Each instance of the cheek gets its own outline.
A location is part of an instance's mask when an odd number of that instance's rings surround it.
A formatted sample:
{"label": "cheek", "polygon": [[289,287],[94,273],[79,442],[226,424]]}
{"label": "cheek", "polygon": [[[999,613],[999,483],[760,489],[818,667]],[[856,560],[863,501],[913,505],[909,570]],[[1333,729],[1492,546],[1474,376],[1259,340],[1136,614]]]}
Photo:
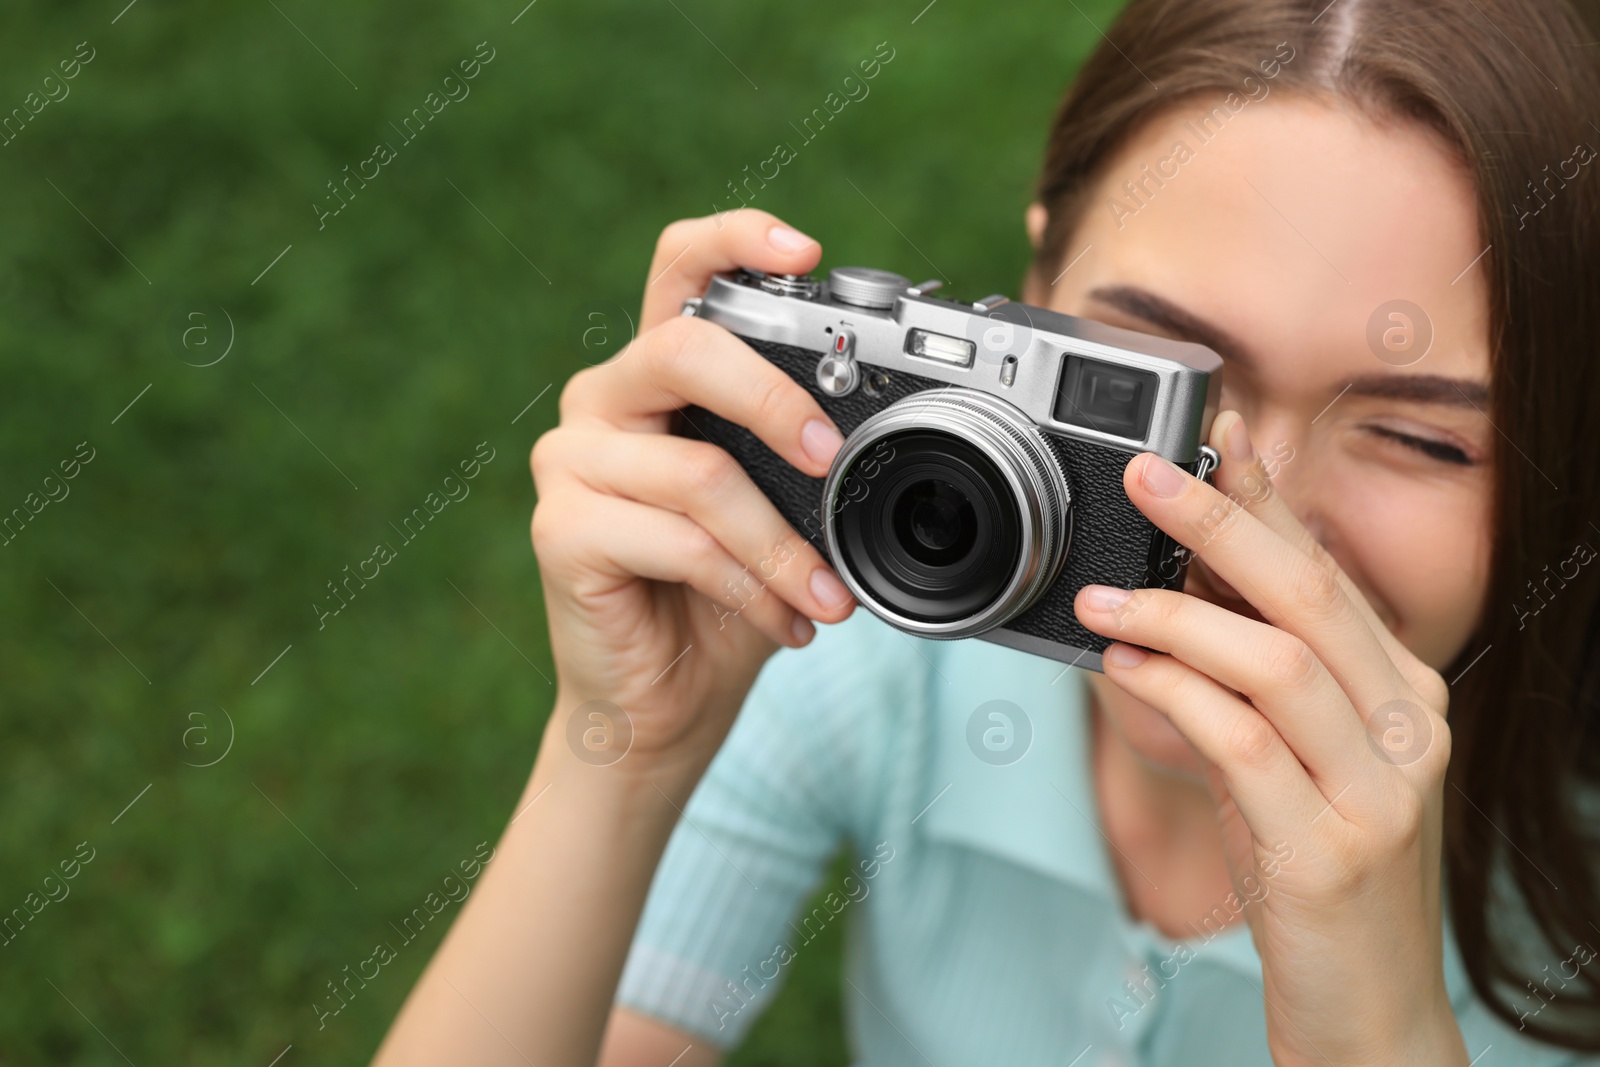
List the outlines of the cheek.
{"label": "cheek", "polygon": [[1328,502],[1323,509],[1329,533],[1328,547],[1401,642],[1428,665],[1440,670],[1461,652],[1483,613],[1489,558],[1489,515],[1486,477],[1483,486],[1429,485],[1364,468],[1327,471]]}

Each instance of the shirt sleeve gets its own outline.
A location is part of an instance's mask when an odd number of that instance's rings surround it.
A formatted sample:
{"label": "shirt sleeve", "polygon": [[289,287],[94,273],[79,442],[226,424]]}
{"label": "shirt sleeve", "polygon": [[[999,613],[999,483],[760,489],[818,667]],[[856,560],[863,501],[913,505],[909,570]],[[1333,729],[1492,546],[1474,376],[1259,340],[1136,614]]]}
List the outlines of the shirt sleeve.
{"label": "shirt sleeve", "polygon": [[620,981],[615,1002],[726,1049],[738,1044],[781,986],[794,945],[806,939],[790,923],[844,840],[863,836],[876,805],[874,768],[886,758],[893,728],[892,703],[905,701],[907,673],[919,669],[915,649],[859,607],[847,621],[823,627],[804,649],[781,649],[763,666],[726,741],[690,799],[658,866]]}

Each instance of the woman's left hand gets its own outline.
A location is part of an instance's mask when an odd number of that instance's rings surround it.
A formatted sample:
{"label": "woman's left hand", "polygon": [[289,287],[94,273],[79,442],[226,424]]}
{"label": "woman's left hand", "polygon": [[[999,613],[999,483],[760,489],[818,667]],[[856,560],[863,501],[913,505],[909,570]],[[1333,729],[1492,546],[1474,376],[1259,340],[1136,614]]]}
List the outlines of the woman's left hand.
{"label": "woman's left hand", "polygon": [[1390,634],[1359,590],[1275,493],[1237,412],[1216,417],[1211,441],[1223,459],[1212,487],[1149,453],[1135,458],[1124,472],[1125,489],[1136,506],[1256,608],[1265,623],[1178,591],[1085,588],[1074,603],[1084,626],[1119,641],[1105,653],[1105,675],[1128,694],[1166,715],[1209,763],[1231,870],[1262,962],[1269,1047],[1278,1065],[1467,1064],[1466,1051],[1445,990],[1442,959],[1441,838],[1444,778],[1450,750],[1447,684]]}

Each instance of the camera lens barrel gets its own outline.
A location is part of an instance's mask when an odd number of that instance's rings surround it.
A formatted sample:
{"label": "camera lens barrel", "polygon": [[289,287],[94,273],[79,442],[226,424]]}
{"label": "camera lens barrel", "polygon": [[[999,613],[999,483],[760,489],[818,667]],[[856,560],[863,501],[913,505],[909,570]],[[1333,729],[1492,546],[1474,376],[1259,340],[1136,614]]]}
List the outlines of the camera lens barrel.
{"label": "camera lens barrel", "polygon": [[824,537],[837,571],[860,603],[904,631],[948,640],[975,636],[1002,625],[1029,608],[1060,574],[1070,545],[1071,491],[1054,453],[1036,424],[1017,408],[989,394],[959,387],[924,391],[898,401],[866,419],[848,437],[834,461],[823,488]]}

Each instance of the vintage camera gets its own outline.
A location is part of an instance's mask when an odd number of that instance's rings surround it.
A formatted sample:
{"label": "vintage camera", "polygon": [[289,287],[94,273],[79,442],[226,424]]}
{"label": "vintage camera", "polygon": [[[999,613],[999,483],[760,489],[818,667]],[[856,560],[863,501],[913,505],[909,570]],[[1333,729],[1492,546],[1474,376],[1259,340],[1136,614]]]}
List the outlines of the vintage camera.
{"label": "vintage camera", "polygon": [[904,632],[937,639],[976,637],[1097,671],[1108,640],[1083,628],[1071,609],[1077,591],[1091,582],[1127,588],[1181,588],[1189,554],[1139,513],[1123,490],[1123,470],[1132,455],[1148,449],[1203,479],[1214,469],[1218,456],[1205,444],[1220,391],[1220,356],[1204,346],[1137,333],[992,296],[969,304],[929,296],[941,283],[915,284],[887,270],[847,267],[832,270],[827,279],[741,270],[715,276],[703,297],[687,300],[683,310],[726,328],[808,390],[847,436],[825,479],[809,478],[778,457],[749,431],[694,405],[682,410],[675,432],[715,443],[729,452],[796,530],[820,549],[862,605]]}

